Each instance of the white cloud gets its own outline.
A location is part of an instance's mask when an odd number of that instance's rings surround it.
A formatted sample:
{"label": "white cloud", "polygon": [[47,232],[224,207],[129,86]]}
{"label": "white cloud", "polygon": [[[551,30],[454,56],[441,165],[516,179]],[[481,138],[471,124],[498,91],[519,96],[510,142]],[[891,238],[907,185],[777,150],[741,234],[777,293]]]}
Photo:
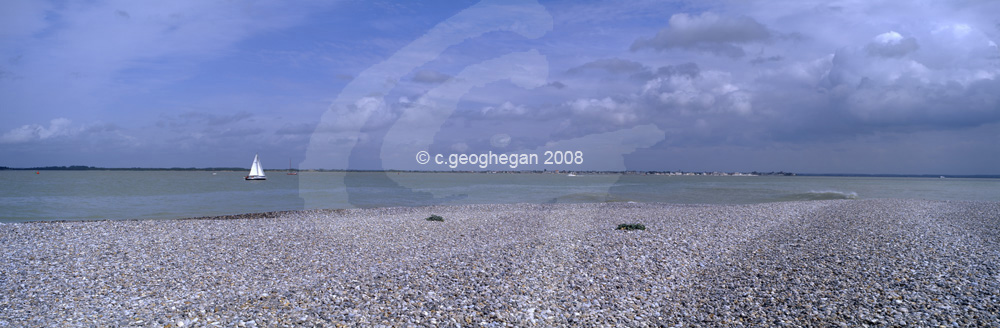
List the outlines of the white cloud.
{"label": "white cloud", "polygon": [[80,132],[80,128],[75,128],[71,126],[71,121],[65,118],[57,118],[51,120],[48,127],[37,124],[24,125],[9,131],[0,136],[0,143],[22,143],[47,139],[66,136],[71,136]]}
{"label": "white cloud", "polygon": [[706,70],[695,76],[687,75],[672,75],[658,78],[648,81],[644,88],[642,93],[644,97],[656,99],[657,106],[687,114],[703,112],[708,113],[730,112],[741,114],[750,114],[752,110],[751,94],[732,81],[731,73],[711,70]]}
{"label": "white cloud", "polygon": [[618,126],[624,126],[630,124],[635,123],[639,117],[636,112],[633,104],[627,102],[614,100],[609,97],[601,99],[588,99],[584,98],[571,101],[567,105],[570,109],[572,114],[583,118],[596,119],[607,124]]}
{"label": "white cloud", "polygon": [[453,151],[460,153],[466,152],[469,148],[469,147],[466,143],[462,142],[458,143],[455,143],[449,148]]}
{"label": "white cloud", "polygon": [[868,44],[866,49],[870,55],[886,57],[901,57],[918,50],[919,46],[915,38],[911,37],[904,37],[900,34],[894,31],[890,31],[878,35],[874,38],[873,42]]}
{"label": "white cloud", "polygon": [[967,24],[959,23],[955,24],[947,24],[940,26],[932,31],[932,33],[951,33],[953,37],[958,38],[963,38],[973,33],[974,29]]}
{"label": "white cloud", "polygon": [[490,143],[493,147],[498,148],[506,148],[510,144],[511,140],[511,136],[502,132],[501,134],[497,134],[493,135],[490,139]]}
{"label": "white cloud", "polygon": [[[582,165],[572,167],[573,170],[610,170],[617,171],[626,170],[625,155],[633,152],[637,149],[652,146],[664,139],[664,132],[651,123],[632,127],[613,130],[608,132],[587,134],[573,138],[548,142],[533,152],[538,153],[544,153],[544,150],[560,151],[571,150],[582,150],[585,159]],[[617,177],[611,177],[612,183]]]}
{"label": "white cloud", "polygon": [[482,108],[480,112],[484,117],[491,118],[516,118],[523,117],[530,112],[522,105],[515,105],[508,101],[498,106],[489,106]]}
{"label": "white cloud", "polygon": [[[365,127],[374,128],[382,127],[394,121],[398,116],[398,112],[393,108],[388,105],[382,97],[370,96],[360,98],[352,104],[339,109],[339,116],[335,119],[321,122],[317,128],[317,132],[327,132],[358,131]],[[424,106],[431,105],[419,100],[416,104],[408,102],[403,105]]]}
{"label": "white cloud", "polygon": [[0,144],[22,144],[40,142],[67,141],[82,149],[92,149],[104,147],[110,148],[135,146],[139,144],[138,139],[126,134],[114,124],[110,124],[97,122],[88,124],[76,124],[66,118],[57,118],[51,120],[47,126],[40,124],[28,124],[10,130],[0,136]]}
{"label": "white cloud", "polygon": [[671,16],[668,27],[661,30],[652,38],[639,38],[631,46],[632,51],[648,48],[656,50],[664,50],[678,48],[696,50],[733,58],[743,57],[745,53],[742,44],[765,42],[771,39],[771,32],[762,24],[747,16],[729,17],[723,17],[711,12],[705,12],[700,15],[676,14]]}
{"label": "white cloud", "polygon": [[874,38],[876,42],[884,44],[889,44],[898,43],[904,39],[900,34],[894,31],[888,31],[890,32],[883,33],[878,35]]}

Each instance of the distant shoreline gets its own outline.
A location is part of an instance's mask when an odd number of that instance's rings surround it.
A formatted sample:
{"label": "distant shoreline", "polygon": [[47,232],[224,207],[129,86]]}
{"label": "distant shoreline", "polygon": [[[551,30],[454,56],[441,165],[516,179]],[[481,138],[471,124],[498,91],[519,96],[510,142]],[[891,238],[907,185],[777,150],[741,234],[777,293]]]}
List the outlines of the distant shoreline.
{"label": "distant shoreline", "polygon": [[[776,172],[750,172],[666,171],[600,171],[578,170],[506,170],[502,171],[492,170],[485,171],[479,170],[455,170],[443,171],[421,170],[369,170],[319,169],[297,170],[293,169],[292,172],[342,172],[375,173],[379,172],[392,173],[469,173],[492,174],[566,174],[570,173],[592,175],[610,174],[629,175],[662,175],[685,176],[792,176],[815,177],[855,177],[880,178],[948,178],[1000,179],[1000,175],[990,174],[960,175],[942,174],[874,174],[852,173],[796,173],[780,171]],[[223,172],[235,172],[246,171],[247,168],[238,167],[172,168],[114,168],[83,166],[56,166],[17,168],[0,166],[0,171],[200,171]],[[269,169],[264,172],[287,172],[289,169]]]}

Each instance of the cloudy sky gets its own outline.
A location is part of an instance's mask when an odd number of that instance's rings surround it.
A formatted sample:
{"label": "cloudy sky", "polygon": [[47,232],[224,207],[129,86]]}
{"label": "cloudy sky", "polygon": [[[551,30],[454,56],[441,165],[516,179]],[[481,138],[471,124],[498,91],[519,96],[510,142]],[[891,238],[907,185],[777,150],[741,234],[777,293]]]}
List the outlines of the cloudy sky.
{"label": "cloudy sky", "polygon": [[283,168],[289,160],[304,168],[451,169],[444,165],[416,163],[415,154],[543,153],[547,151],[580,151],[584,163],[562,168],[712,171],[780,171],[827,173],[1000,174],[1000,15],[997,1],[637,1],[624,5],[618,2],[452,1],[437,3],[354,1],[287,4],[281,1],[190,1],[153,3],[126,1],[0,1],[0,166],[86,165],[112,167],[246,167],[257,152],[268,168]]}

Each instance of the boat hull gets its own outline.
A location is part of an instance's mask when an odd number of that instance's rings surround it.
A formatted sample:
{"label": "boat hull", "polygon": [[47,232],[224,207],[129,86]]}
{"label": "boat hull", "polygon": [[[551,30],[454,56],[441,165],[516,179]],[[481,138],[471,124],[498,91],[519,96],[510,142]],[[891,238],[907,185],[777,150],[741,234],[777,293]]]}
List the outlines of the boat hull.
{"label": "boat hull", "polygon": [[260,163],[258,155],[255,154],[249,174],[245,176],[245,180],[266,180],[266,176],[262,167]]}

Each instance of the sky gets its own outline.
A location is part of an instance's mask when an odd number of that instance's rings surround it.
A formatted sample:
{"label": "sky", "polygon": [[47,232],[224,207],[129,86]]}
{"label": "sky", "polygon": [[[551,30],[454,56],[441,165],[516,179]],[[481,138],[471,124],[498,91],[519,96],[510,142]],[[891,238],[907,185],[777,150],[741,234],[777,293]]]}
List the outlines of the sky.
{"label": "sky", "polygon": [[[0,167],[79,165],[107,167],[248,167],[257,153],[266,169],[296,168],[452,170],[548,169],[907,174],[1000,174],[1000,15],[1000,1],[693,1],[470,1],[414,2],[352,1],[174,1],[161,2],[97,1],[0,1]],[[522,163],[516,167],[489,155],[534,154],[542,161],[573,161],[562,165]],[[483,165],[447,161],[462,154],[491,161]]]}

